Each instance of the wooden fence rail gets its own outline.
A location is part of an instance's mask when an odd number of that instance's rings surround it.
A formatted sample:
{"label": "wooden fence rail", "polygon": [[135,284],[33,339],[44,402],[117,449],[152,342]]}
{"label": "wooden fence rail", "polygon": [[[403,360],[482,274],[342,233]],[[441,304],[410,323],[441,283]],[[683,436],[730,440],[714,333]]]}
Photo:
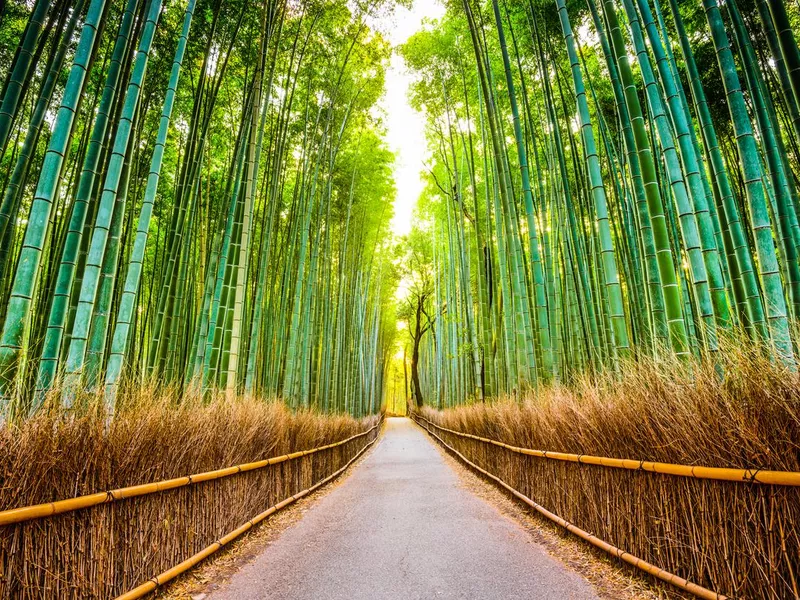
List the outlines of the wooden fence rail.
{"label": "wooden fence rail", "polygon": [[573,454],[516,447],[502,442],[442,427],[417,413],[415,417],[424,421],[441,431],[461,437],[496,446],[514,453],[548,459],[613,468],[617,468],[699,479],[745,483],[757,483],[771,485],[796,486],[800,487],[800,472],[763,470],[754,468],[742,469],[683,465],[642,460],[613,458],[580,454]]}

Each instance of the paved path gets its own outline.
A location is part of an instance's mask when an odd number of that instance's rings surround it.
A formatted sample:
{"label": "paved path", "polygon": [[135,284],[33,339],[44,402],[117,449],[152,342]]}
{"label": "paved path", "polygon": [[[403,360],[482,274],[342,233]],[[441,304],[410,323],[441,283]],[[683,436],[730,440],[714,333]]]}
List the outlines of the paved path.
{"label": "paved path", "polygon": [[592,599],[597,598],[588,583],[537,546],[523,529],[459,485],[459,479],[424,432],[407,419],[390,418],[383,440],[343,483],[310,508],[305,516],[253,561],[235,574],[229,583],[210,595],[209,600],[373,600],[484,599],[521,600]]}

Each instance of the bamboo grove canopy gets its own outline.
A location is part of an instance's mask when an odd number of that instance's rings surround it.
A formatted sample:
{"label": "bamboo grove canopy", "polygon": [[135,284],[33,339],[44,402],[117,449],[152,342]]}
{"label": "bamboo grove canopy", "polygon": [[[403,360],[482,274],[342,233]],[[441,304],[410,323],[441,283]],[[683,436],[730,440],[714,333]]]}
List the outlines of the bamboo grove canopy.
{"label": "bamboo grove canopy", "polygon": [[103,394],[112,412],[120,384],[150,381],[186,389],[280,396],[292,405],[362,415],[380,410],[384,361],[394,326],[392,311],[382,310],[394,293],[393,273],[383,258],[394,195],[391,154],[383,142],[381,116],[374,108],[381,95],[390,46],[367,22],[392,7],[381,0],[11,0],[0,8],[0,203],[0,412],[3,418],[33,413],[53,394],[66,410],[83,400],[86,391]]}
{"label": "bamboo grove canopy", "polygon": [[784,0],[448,0],[445,17],[413,36],[401,50],[417,79],[412,92],[414,105],[425,110],[431,159],[416,230],[409,237],[408,255],[424,266],[412,279],[406,311],[414,344],[411,379],[416,402],[449,406],[471,399],[523,392],[547,381],[570,382],[582,373],[620,370],[625,361],[642,356],[712,359],[725,349],[720,340],[748,338],[764,346],[777,363],[794,370],[798,351],[793,325],[800,313],[800,227],[798,223],[798,176],[800,172],[800,56],[796,38],[800,17],[797,3]]}

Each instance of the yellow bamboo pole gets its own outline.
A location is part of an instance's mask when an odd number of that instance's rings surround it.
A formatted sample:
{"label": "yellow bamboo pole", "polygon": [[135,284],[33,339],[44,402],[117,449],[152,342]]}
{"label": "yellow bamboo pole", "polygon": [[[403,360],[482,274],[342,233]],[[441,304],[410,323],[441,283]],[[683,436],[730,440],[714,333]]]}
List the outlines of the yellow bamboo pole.
{"label": "yellow bamboo pole", "polygon": [[130,498],[157,493],[203,482],[222,478],[245,472],[256,470],[334,448],[369,434],[380,426],[380,422],[368,430],[350,437],[344,440],[313,449],[301,451],[253,462],[186,476],[111,490],[53,502],[11,509],[0,512],[0,526],[42,518]]}
{"label": "yellow bamboo pole", "polygon": [[[420,425],[426,432],[473,469],[495,482],[520,500],[534,509],[542,515],[584,540],[631,565],[652,575],[663,581],[693,594],[705,600],[728,600],[728,597],[698,585],[658,567],[619,548],[612,545],[556,515],[510,486],[498,477],[476,465],[430,430],[422,425]],[[420,419],[440,429],[447,430],[418,415]],[[486,439],[462,434],[466,436],[482,441]]]}
{"label": "yellow bamboo pole", "polygon": [[767,485],[800,486],[800,472],[725,468],[683,465],[630,459],[624,459],[546,451],[518,447],[494,440],[461,432],[443,427],[418,414],[416,416],[440,430],[457,436],[504,448],[515,453],[547,459],[579,463],[583,464],[640,471],[692,478],[743,483],[758,483]]}
{"label": "yellow bamboo pole", "polygon": [[[377,439],[377,435],[365,445],[353,458],[340,469],[311,487],[296,494],[269,508],[241,526],[222,537],[191,557],[133,589],[117,597],[116,600],[134,600],[142,597],[154,591],[161,586],[190,569],[212,554],[216,552],[268,517],[305,496],[312,493],[340,475],[368,449]],[[370,433],[379,426],[380,422],[368,431],[348,439],[343,443]]]}

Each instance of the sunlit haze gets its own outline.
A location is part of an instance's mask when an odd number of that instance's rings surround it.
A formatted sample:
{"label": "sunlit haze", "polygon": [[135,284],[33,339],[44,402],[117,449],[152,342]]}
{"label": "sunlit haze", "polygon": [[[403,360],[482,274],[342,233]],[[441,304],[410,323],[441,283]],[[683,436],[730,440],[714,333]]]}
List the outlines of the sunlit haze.
{"label": "sunlit haze", "polygon": [[396,48],[407,41],[409,37],[422,28],[423,19],[436,19],[444,16],[445,8],[436,0],[416,0],[412,9],[398,7],[393,15],[378,25],[395,48],[386,75],[386,93],[380,104],[386,113],[387,141],[392,151],[396,153],[395,175],[397,194],[392,230],[397,235],[404,235],[410,231],[413,211],[423,187],[421,176],[424,166],[426,147],[424,132],[424,116],[413,109],[409,104],[408,93],[413,77],[408,73],[403,59]]}

